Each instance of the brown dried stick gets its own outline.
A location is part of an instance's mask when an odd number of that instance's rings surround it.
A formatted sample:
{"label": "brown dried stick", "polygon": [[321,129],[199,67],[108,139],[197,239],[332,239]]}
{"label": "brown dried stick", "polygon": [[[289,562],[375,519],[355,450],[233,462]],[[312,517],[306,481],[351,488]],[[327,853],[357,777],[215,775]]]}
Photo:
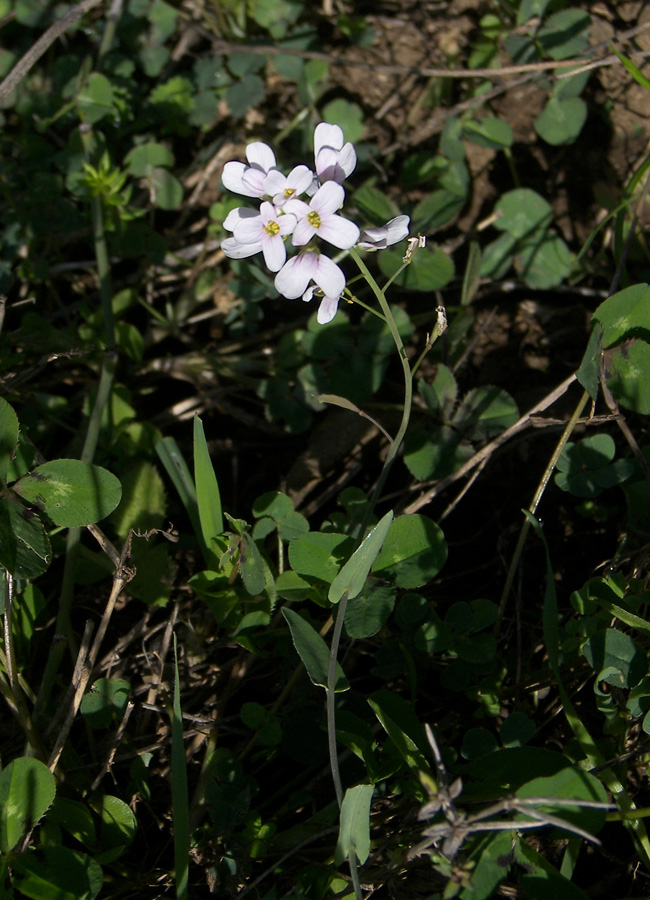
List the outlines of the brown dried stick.
{"label": "brown dried stick", "polygon": [[78,654],[70,690],[74,693],[62,727],[48,762],[48,767],[53,773],[57,766],[75,717],[81,704],[91,673],[91,669],[87,663],[88,653],[92,632],[92,622],[88,621],[86,625]]}
{"label": "brown dried stick", "polygon": [[403,513],[408,514],[416,512],[449,486],[467,474],[489,457],[500,447],[521,430],[529,426],[531,417],[547,408],[563,395],[576,380],[576,375],[572,374],[564,381],[527,412],[513,425],[480,450],[460,468],[450,475],[440,481],[405,508]]}
{"label": "brown dried stick", "polygon": [[23,79],[34,65],[64,31],[88,11],[99,4],[103,0],[84,0],[51,25],[48,29],[24,55],[12,70],[0,84],[0,102],[4,101]]}

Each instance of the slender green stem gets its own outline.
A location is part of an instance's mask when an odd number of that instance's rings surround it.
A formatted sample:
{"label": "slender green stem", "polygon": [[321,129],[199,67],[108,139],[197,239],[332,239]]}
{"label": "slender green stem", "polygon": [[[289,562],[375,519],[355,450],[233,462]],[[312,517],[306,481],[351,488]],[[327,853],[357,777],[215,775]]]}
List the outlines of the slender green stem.
{"label": "slender green stem", "polygon": [[[383,290],[379,286],[364,262],[355,249],[350,249],[350,254],[366,279],[378,301],[394,341],[402,365],[404,378],[404,406],[401,422],[397,433],[389,448],[387,455],[364,518],[364,525],[368,520],[380,496],[387,477],[399,450],[407,430],[410,417],[412,402],[412,374],[403,342]],[[358,543],[363,540],[363,526],[359,531]]]}
{"label": "slender green stem", "polygon": [[12,624],[12,618],[14,594],[14,581],[12,575],[5,571],[3,580],[5,587],[4,610],[3,622],[4,628],[4,665],[11,695],[14,703],[9,705],[15,710],[16,716],[27,737],[32,753],[42,760],[47,758],[38,733],[27,708],[22,688],[20,684],[15,655]]}
{"label": "slender green stem", "polygon": [[[529,513],[535,514],[558,460],[564,449],[580,417],[589,398],[589,394],[585,391],[579,401],[548,463],[529,507]],[[506,605],[514,580],[515,573],[519,563],[523,549],[530,527],[530,521],[527,517],[523,523],[507,575],[500,601],[497,619],[494,631],[495,636],[498,636]]]}
{"label": "slender green stem", "polygon": [[[404,403],[401,422],[397,434],[391,442],[383,467],[372,494],[356,539],[356,549],[363,540],[367,524],[379,498],[390,470],[405,436],[409,421],[412,403],[412,374],[404,345],[390,308],[384,293],[357,252],[351,248],[350,253],[376,297],[397,349],[403,369],[404,381]],[[346,592],[338,604],[330,649],[328,668],[328,681],[326,703],[329,753],[331,770],[338,804],[340,808],[343,801],[343,791],[339,768],[336,735],[336,711],[335,700],[336,666],[342,631],[348,599]],[[363,900],[357,868],[356,855],[351,851],[348,859],[356,900]]]}
{"label": "slender green stem", "polygon": [[112,46],[114,41],[118,23],[121,15],[123,4],[123,0],[113,0],[108,13],[101,42],[97,56],[97,66],[100,67],[102,62],[109,52]]}
{"label": "slender green stem", "polygon": [[[101,197],[92,197],[91,202],[91,212],[94,244],[104,325],[104,339],[106,347],[102,362],[97,392],[90,416],[80,457],[85,463],[91,463],[95,455],[104,414],[109,405],[116,368],[117,356],[114,350],[115,332],[112,304],[112,283],[108,250],[104,226],[104,215]],[[76,658],[76,648],[70,620],[74,596],[75,579],[81,536],[81,528],[70,528],[67,535],[66,554],[56,624],[56,634],[65,636],[65,640],[53,641],[44,673],[35,709],[35,716],[47,703],[64,655],[67,648]],[[88,126],[82,125],[80,131],[86,158],[90,161],[93,150],[92,132]]]}
{"label": "slender green stem", "polygon": [[[383,291],[384,295],[388,289],[397,278],[407,267],[411,262],[414,251],[410,251],[404,258],[401,266],[396,270],[383,287]],[[355,254],[356,257],[356,251]]]}
{"label": "slender green stem", "polygon": [[336,666],[345,612],[348,600],[348,594],[346,590],[340,601],[335,619],[328,664],[328,685],[326,695],[326,707],[328,730],[328,745],[331,771],[338,804],[340,809],[343,801],[343,790],[340,775],[336,734],[336,713],[335,704]]}
{"label": "slender green stem", "polygon": [[511,149],[507,147],[502,150],[506,159],[515,187],[518,188],[520,187],[520,180],[514,163],[514,159],[510,150]]}

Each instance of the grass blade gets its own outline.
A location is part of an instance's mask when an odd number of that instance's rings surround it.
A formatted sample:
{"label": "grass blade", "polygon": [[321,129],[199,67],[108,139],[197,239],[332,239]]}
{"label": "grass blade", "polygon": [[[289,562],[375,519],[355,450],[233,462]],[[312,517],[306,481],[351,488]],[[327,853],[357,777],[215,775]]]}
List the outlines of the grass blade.
{"label": "grass blade", "polygon": [[212,557],[212,540],[223,533],[224,527],[221,500],[217,479],[212,465],[201,419],[196,415],[194,421],[194,463],[195,483],[202,542],[206,552]]}
{"label": "grass blade", "polygon": [[171,763],[173,822],[176,893],[178,900],[186,900],[188,893],[189,850],[190,842],[188,790],[181,707],[176,635],[174,635],[174,690],[173,695]]}

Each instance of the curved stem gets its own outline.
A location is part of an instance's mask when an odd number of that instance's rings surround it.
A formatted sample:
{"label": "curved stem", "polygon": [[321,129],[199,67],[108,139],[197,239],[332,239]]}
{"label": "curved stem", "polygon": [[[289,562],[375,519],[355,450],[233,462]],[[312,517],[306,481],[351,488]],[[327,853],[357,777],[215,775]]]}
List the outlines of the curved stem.
{"label": "curved stem", "polygon": [[[548,463],[529,507],[529,513],[535,514],[556,465],[580,417],[589,398],[589,394],[584,391]],[[527,535],[530,528],[530,521],[527,517],[522,525],[517,543],[508,571],[502,594],[500,600],[497,618],[493,635],[498,636],[506,605],[514,580],[515,573],[519,563]]]}
{"label": "curved stem", "polygon": [[410,417],[412,402],[412,374],[403,342],[383,290],[379,286],[369,270],[355,249],[348,251],[362,273],[377,299],[396,346],[402,366],[404,378],[404,404],[401,422],[397,433],[389,448],[383,467],[374,490],[359,533],[358,544],[363,540],[364,528],[378,500],[390,470],[398,452],[407,430]]}
{"label": "curved stem", "polygon": [[[355,551],[363,540],[367,524],[381,494],[387,477],[406,433],[410,417],[412,402],[412,374],[404,345],[390,308],[384,293],[357,252],[351,248],[350,253],[377,299],[396,346],[402,366],[404,378],[404,404],[400,426],[395,437],[391,442],[385,461],[361,523],[355,545]],[[326,702],[328,741],[331,770],[339,809],[343,801],[343,790],[340,776],[336,737],[336,706],[335,702],[336,666],[344,620],[348,600],[347,591],[340,600],[336,614],[329,656]],[[351,850],[348,859],[356,900],[363,900],[357,867],[356,855]]]}

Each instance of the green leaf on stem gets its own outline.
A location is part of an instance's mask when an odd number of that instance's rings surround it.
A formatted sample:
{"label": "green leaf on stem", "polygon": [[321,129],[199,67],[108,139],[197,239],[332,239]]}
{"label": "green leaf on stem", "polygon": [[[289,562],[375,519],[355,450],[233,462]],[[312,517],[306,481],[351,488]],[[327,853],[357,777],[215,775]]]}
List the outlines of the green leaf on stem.
{"label": "green leaf on stem", "polygon": [[360,864],[364,864],[368,859],[370,848],[370,810],[374,788],[373,784],[362,784],[346,789],[341,808],[339,834],[335,854],[335,865],[341,865],[351,852],[354,852]]}
{"label": "green leaf on stem", "polygon": [[[324,640],[314,628],[293,609],[283,608],[282,613],[289,626],[294,645],[306,669],[312,683],[327,689],[330,650]],[[336,670],[335,693],[342,692],[349,690],[349,684],[339,663],[337,661]]]}
{"label": "green leaf on stem", "polygon": [[223,533],[224,527],[220,494],[217,480],[211,460],[201,419],[197,415],[194,420],[194,465],[196,493],[202,540],[207,561],[212,554],[211,546],[214,539]]}
{"label": "green leaf on stem", "polygon": [[393,512],[389,511],[366,537],[332,582],[328,594],[328,599],[333,603],[338,603],[345,593],[350,600],[361,593],[371,568],[380,552],[393,521]]}

